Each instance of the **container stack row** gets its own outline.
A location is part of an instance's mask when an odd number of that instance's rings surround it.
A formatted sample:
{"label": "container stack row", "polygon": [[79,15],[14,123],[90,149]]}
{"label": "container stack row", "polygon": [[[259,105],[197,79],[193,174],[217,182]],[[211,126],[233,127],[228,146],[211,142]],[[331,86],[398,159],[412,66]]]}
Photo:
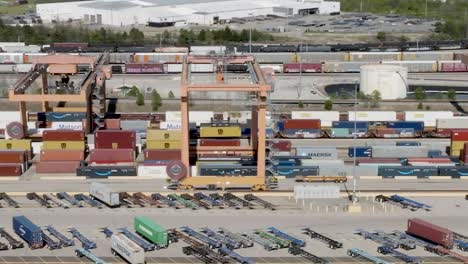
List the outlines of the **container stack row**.
{"label": "container stack row", "polygon": [[320,119],[286,119],[278,122],[277,124],[280,135],[284,138],[317,138],[321,137],[321,123]]}
{"label": "container stack row", "polygon": [[463,150],[466,143],[468,143],[468,131],[464,131],[454,130],[456,131],[452,131],[451,137],[450,154],[452,156],[454,156],[459,157]]}
{"label": "container stack row", "polygon": [[31,140],[7,139],[9,140],[0,140],[0,177],[17,176],[21,176],[28,168],[30,161],[32,157],[32,151]]}

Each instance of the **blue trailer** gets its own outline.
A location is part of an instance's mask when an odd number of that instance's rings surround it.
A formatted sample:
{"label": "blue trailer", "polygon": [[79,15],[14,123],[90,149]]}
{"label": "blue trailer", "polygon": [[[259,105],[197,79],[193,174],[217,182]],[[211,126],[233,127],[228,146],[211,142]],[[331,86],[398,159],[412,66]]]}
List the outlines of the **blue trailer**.
{"label": "blue trailer", "polygon": [[43,237],[43,233],[41,229],[24,216],[17,216],[12,218],[14,232],[24,240],[25,240],[31,249],[36,249],[44,247]]}
{"label": "blue trailer", "polygon": [[332,128],[341,128],[354,129],[355,127],[358,129],[368,129],[369,127],[369,122],[365,121],[355,121],[357,122],[351,121],[333,121],[332,124]]}
{"label": "blue trailer", "polygon": [[396,146],[421,146],[421,143],[420,142],[412,141],[398,141],[400,142],[396,142]]}
{"label": "blue trailer", "polygon": [[396,129],[412,129],[416,132],[420,132],[424,131],[424,122],[414,121],[396,121],[394,122],[388,122],[387,124],[387,128]]}
{"label": "blue trailer", "polygon": [[372,147],[349,147],[348,150],[348,157],[354,157],[354,148],[356,148],[356,156],[357,158],[362,157],[372,157]]}

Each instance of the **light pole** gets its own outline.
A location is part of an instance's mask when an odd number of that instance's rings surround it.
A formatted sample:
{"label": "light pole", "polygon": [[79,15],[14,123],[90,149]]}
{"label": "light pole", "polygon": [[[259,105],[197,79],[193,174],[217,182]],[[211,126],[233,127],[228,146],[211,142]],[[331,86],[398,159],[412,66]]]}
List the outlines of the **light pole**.
{"label": "light pole", "polygon": [[357,101],[358,85],[358,81],[355,82],[355,86],[354,93],[355,91],[354,98],[354,130],[353,137],[354,141],[353,158],[353,182],[352,199],[352,203],[355,204],[358,202],[356,194],[357,183],[356,174],[356,147],[357,131],[356,133],[357,127],[357,119],[356,121],[357,113]]}

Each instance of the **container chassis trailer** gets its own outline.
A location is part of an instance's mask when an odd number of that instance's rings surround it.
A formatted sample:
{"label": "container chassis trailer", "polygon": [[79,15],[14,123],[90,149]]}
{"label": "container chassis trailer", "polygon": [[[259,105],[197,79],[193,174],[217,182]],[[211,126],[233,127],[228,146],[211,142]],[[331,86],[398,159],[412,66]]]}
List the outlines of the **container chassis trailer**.
{"label": "container chassis trailer", "polygon": [[83,247],[85,250],[98,248],[97,247],[96,243],[90,240],[79,232],[76,228],[69,228],[68,232],[69,231],[72,234],[74,238],[76,238],[81,242]]}
{"label": "container chassis trailer", "polygon": [[8,194],[4,193],[0,193],[0,200],[2,200],[6,201],[9,206],[14,208],[18,208],[20,207],[18,203],[9,196]]}
{"label": "container chassis trailer", "polygon": [[381,246],[377,248],[377,252],[384,255],[390,255],[403,261],[406,263],[413,263],[417,264],[422,263],[421,259],[417,257],[410,256],[400,252],[388,246]]}
{"label": "container chassis trailer", "polygon": [[88,196],[83,194],[78,194],[74,195],[74,197],[76,200],[84,202],[88,204],[92,207],[96,207],[96,208],[100,209],[104,208],[104,204],[96,200],[92,199]]}
{"label": "container chassis trailer", "polygon": [[73,206],[82,207],[83,207],[82,201],[81,203],[78,199],[77,199],[68,194],[69,193],[63,192],[59,192],[61,193],[57,193],[56,196],[59,199],[64,200],[66,201]]}
{"label": "container chassis trailer", "polygon": [[66,237],[52,226],[50,225],[49,225],[45,227],[45,231],[46,229],[52,236],[56,238],[60,241],[61,245],[65,247],[74,246],[75,244],[74,240],[70,239]]}
{"label": "container chassis trailer", "polygon": [[23,248],[24,248],[24,243],[15,239],[15,238],[8,233],[5,229],[1,228],[0,229],[0,237],[1,237],[5,238],[8,242],[9,244],[8,248],[12,249]]}
{"label": "container chassis trailer", "polygon": [[27,199],[31,200],[35,200],[37,202],[42,206],[47,208],[51,208],[53,206],[50,203],[38,195],[37,193],[33,192],[31,193],[27,193],[26,195]]}
{"label": "container chassis trailer", "polygon": [[302,249],[302,248],[295,246],[293,246],[288,249],[288,253],[289,253],[295,256],[300,256],[308,260],[313,263],[318,263],[325,264],[329,263],[328,261],[313,254]]}
{"label": "container chassis trailer", "polygon": [[121,233],[137,244],[139,246],[146,252],[155,250],[156,246],[157,245],[151,244],[153,243],[148,242],[144,239],[128,230],[127,228],[120,228],[116,230],[120,233]]}
{"label": "container chassis trailer", "polygon": [[387,239],[374,233],[369,232],[362,229],[358,229],[353,233],[361,236],[365,239],[368,239],[373,241],[381,245],[385,246],[389,246],[394,249],[399,248],[399,244],[394,242],[394,241]]}
{"label": "container chassis trailer", "polygon": [[229,260],[223,256],[215,252],[207,246],[192,237],[181,232],[175,229],[170,229],[172,230],[168,230],[170,234],[178,239],[182,240],[190,246],[182,248],[185,255],[193,255],[205,263],[229,263]]}
{"label": "container chassis trailer", "polygon": [[108,263],[104,261],[89,251],[83,248],[79,249],[76,249],[75,251],[75,255],[80,258],[82,257],[86,257],[87,258],[96,264],[108,264]]}
{"label": "container chassis trailer", "polygon": [[267,230],[269,232],[280,238],[285,240],[290,241],[293,247],[305,247],[306,243],[305,241],[301,240],[283,232],[280,230],[274,227],[268,227]]}
{"label": "container chassis trailer", "polygon": [[413,200],[396,195],[389,196],[379,195],[375,197],[375,201],[380,202],[384,202],[389,203],[402,208],[404,209],[408,208],[412,211],[416,211],[420,209],[425,209],[423,210],[429,211],[431,210],[431,206],[421,203],[417,202]]}
{"label": "container chassis trailer", "polygon": [[359,257],[366,260],[376,264],[392,264],[379,258],[369,254],[361,250],[356,248],[352,248],[347,251],[347,254],[352,257]]}
{"label": "container chassis trailer", "polygon": [[224,228],[219,228],[218,233],[219,233],[230,239],[235,241],[241,244],[243,248],[247,248],[252,247],[254,246],[254,242],[241,235],[232,233],[232,232]]}
{"label": "container chassis trailer", "polygon": [[342,248],[343,247],[343,243],[337,241],[326,236],[316,232],[309,228],[304,228],[306,229],[303,229],[305,234],[309,235],[311,239],[316,239],[327,244],[328,247],[332,249]]}

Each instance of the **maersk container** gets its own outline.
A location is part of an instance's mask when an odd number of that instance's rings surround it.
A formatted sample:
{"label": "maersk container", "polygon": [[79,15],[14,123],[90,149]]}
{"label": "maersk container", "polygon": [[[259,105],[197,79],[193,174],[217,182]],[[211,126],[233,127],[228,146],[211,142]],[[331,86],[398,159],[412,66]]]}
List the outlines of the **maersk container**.
{"label": "maersk container", "polygon": [[120,206],[119,192],[113,192],[111,188],[100,183],[92,182],[90,185],[90,190],[89,192],[91,197],[99,200],[111,207],[116,207]]}
{"label": "maersk container", "polygon": [[[372,155],[372,147],[349,147],[348,150],[348,157],[354,157],[354,152],[356,152],[356,156],[357,158],[364,157],[371,157]],[[354,150],[355,149],[357,150]]]}
{"label": "maersk container", "polygon": [[439,171],[439,176],[450,176],[453,178],[467,177],[468,175],[468,166],[440,166],[438,167]]}
{"label": "maersk container", "polygon": [[437,167],[429,166],[401,166],[397,167],[385,166],[379,166],[378,172],[378,176],[381,176],[385,178],[391,178],[405,176],[415,176],[418,178],[428,178],[432,176],[438,176],[438,171]]}
{"label": "maersk container", "polygon": [[392,111],[348,111],[348,121],[382,121],[380,122],[389,121],[397,121],[396,112]]}
{"label": "maersk container", "polygon": [[147,217],[145,216],[138,216],[134,218],[134,228],[137,233],[145,238],[154,244],[159,248],[167,248],[169,243],[168,238],[168,234],[167,230]]}
{"label": "maersk container", "polygon": [[355,121],[357,122],[351,121],[336,121],[332,122],[332,128],[343,128],[354,129],[355,127],[358,129],[368,129],[369,125],[369,122],[365,121]]}
{"label": "maersk container", "polygon": [[400,129],[414,129],[415,132],[419,132],[424,131],[424,122],[416,121],[396,121],[394,122],[388,122],[387,124],[387,128]]}
{"label": "maersk container", "polygon": [[113,255],[118,255],[120,256],[129,263],[134,264],[145,264],[145,254],[143,249],[137,244],[131,240],[123,234],[119,233],[111,235],[111,251]]}
{"label": "maersk container", "polygon": [[42,248],[43,246],[42,230],[38,226],[33,223],[27,218],[24,216],[17,216],[12,218],[13,228],[14,232],[24,240],[26,241],[31,249],[35,249]]}
{"label": "maersk container", "polygon": [[338,152],[336,147],[297,147],[296,150],[296,155],[299,156],[306,156],[313,160],[336,160],[338,157]]}
{"label": "maersk container", "polygon": [[428,147],[424,146],[372,146],[372,157],[375,158],[411,158],[409,157],[422,158],[427,157],[428,151]]}
{"label": "maersk container", "polygon": [[45,121],[52,122],[80,122],[84,119],[86,119],[86,113],[78,112],[46,112],[45,115]]}

